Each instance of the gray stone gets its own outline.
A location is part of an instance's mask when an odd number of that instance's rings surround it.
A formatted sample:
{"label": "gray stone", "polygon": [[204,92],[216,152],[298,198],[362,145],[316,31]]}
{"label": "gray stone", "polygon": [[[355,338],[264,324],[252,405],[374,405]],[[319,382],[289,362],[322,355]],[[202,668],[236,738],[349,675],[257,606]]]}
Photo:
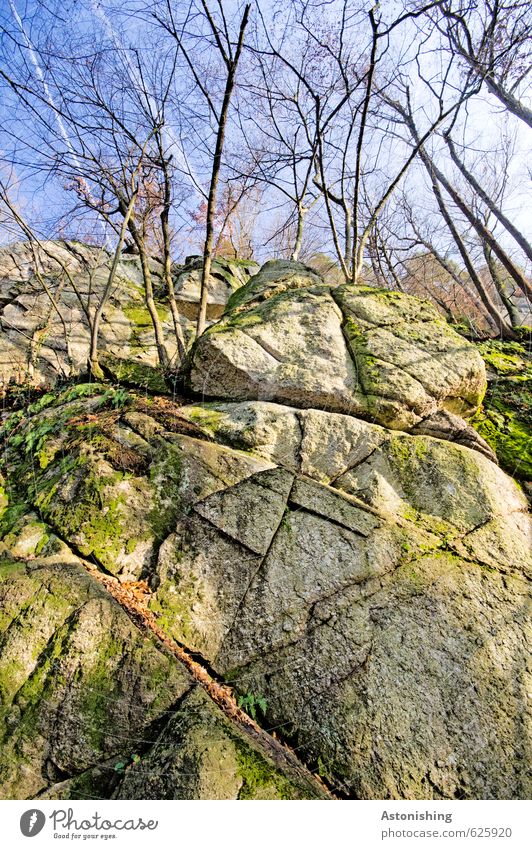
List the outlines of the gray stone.
{"label": "gray stone", "polygon": [[193,392],[205,399],[262,400],[353,415],[394,429],[409,430],[442,409],[458,416],[470,416],[477,410],[487,386],[483,360],[473,346],[452,330],[429,304],[401,293],[348,284],[333,287],[299,263],[269,263],[231,298],[223,318],[197,341],[188,366],[188,385]]}

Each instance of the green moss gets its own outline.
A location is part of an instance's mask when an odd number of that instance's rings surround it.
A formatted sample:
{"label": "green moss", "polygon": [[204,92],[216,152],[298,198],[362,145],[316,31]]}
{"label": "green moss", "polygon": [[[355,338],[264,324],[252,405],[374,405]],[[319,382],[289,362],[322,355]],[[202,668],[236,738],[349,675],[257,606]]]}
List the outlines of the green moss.
{"label": "green moss", "polygon": [[290,519],[291,513],[290,509],[287,507],[285,507],[281,521],[279,526],[279,530],[283,530],[288,533],[292,533],[292,527]]}
{"label": "green moss", "polygon": [[168,535],[174,526],[182,508],[181,490],[182,484],[182,460],[179,448],[160,438],[157,442],[157,458],[150,466],[149,477],[154,495],[154,507],[149,513],[149,522],[156,540],[161,541]]}
{"label": "green moss", "polygon": [[214,408],[213,404],[205,403],[200,407],[187,407],[186,412],[186,417],[213,435],[215,435],[219,427],[221,421],[225,418],[224,413]]}
{"label": "green moss", "polygon": [[523,345],[517,342],[505,342],[498,340],[489,340],[489,341],[476,345],[487,366],[492,368],[499,374],[505,375],[510,374],[526,373],[532,371],[528,356]]}
{"label": "green moss", "polygon": [[[366,396],[379,396],[379,387],[383,384],[377,359],[369,352],[365,335],[356,321],[349,317],[344,320],[343,329],[356,370],[360,387]],[[371,399],[368,397],[368,406],[371,406]]]}
{"label": "green moss", "polygon": [[243,782],[239,795],[239,800],[264,799],[281,799],[286,800],[294,798],[294,785],[266,762],[263,758],[248,747],[237,745],[237,761],[239,774]]}
{"label": "green moss", "polygon": [[138,328],[148,328],[152,327],[151,318],[149,311],[145,306],[130,305],[124,307],[123,311],[127,318]]}
{"label": "green moss", "polygon": [[[106,413],[128,403],[129,396],[123,389],[107,388],[88,404],[84,402],[85,389],[74,387],[61,397],[69,406],[50,407],[27,421],[21,420],[8,438],[8,450],[5,458],[10,504],[0,519],[0,535],[5,536],[20,516],[32,509],[37,510],[44,521],[50,524],[58,535],[76,544],[83,556],[92,555],[111,571],[116,572],[116,563],[124,553],[133,553],[139,538],[131,524],[131,510],[126,501],[130,494],[138,499],[135,491],[140,486],[148,511],[152,506],[150,487],[143,478],[135,479],[132,475],[145,468],[147,463],[132,451],[122,447],[106,433],[113,426],[117,416]],[[165,479],[170,482],[166,493],[163,485],[157,493],[160,497],[153,515],[156,537],[162,538],[162,525],[169,522],[170,504],[176,490],[172,485],[175,470],[173,465]],[[127,477],[131,484],[119,486]],[[143,532],[145,538],[149,529],[145,526]],[[79,398],[79,409],[74,402]]]}
{"label": "green moss", "polygon": [[8,548],[13,549],[16,545],[20,551],[22,551],[24,556],[37,555],[41,553],[49,541],[48,526],[44,523],[35,519],[35,515],[28,516],[25,514],[19,517],[12,525],[11,529],[3,536],[3,541]]}
{"label": "green moss", "polygon": [[[80,552],[85,556],[93,555],[102,563],[114,570],[114,562],[123,549],[125,536],[129,536],[131,529],[126,526],[124,512],[121,508],[125,500],[122,494],[113,494],[111,487],[120,479],[121,474],[117,473],[113,476],[99,475],[94,469],[87,458],[70,457],[70,468],[55,470],[55,474],[48,479],[42,479],[34,502],[41,512],[43,518],[60,531],[61,535],[71,540],[75,540]],[[61,491],[71,493],[71,497],[61,497]]]}
{"label": "green moss", "polygon": [[529,423],[520,419],[510,407],[501,412],[502,403],[498,401],[495,408],[490,410],[487,406],[472,419],[471,424],[486,441],[495,452],[503,468],[511,474],[521,480],[532,480],[532,437]]}
{"label": "green moss", "polygon": [[191,610],[194,603],[203,601],[203,594],[199,578],[187,569],[181,569],[179,565],[185,556],[182,540],[178,542],[173,554],[173,559],[176,567],[171,580],[164,581],[150,601],[150,609],[158,615],[158,622],[166,633],[170,634],[185,644],[193,644],[198,635],[191,616]]}
{"label": "green moss", "polygon": [[[131,304],[124,307],[123,311],[127,318],[139,329],[147,329],[153,327],[149,310],[145,305]],[[169,318],[170,314],[169,308],[165,305],[160,303],[156,303],[155,307],[160,320],[164,322]]]}
{"label": "green moss", "polygon": [[84,720],[83,725],[86,729],[91,744],[96,750],[105,751],[110,715],[110,707],[121,695],[113,673],[125,651],[122,641],[109,634],[106,639],[99,644],[96,662],[85,671],[79,682],[81,695],[80,713]]}
{"label": "green moss", "polygon": [[431,578],[419,570],[415,562],[400,566],[396,573],[396,579],[406,586],[409,592],[416,596],[422,594],[427,590],[427,585],[431,583]]}
{"label": "green moss", "polygon": [[[33,737],[39,724],[40,704],[41,699],[49,699],[53,694],[53,690],[60,686],[62,677],[57,669],[57,663],[65,653],[71,629],[71,624],[68,620],[57,630],[43,653],[33,658],[37,663],[36,667],[16,693],[17,703],[21,709],[21,717],[19,723],[19,733],[23,736]],[[47,605],[53,604],[67,615],[70,610],[69,601],[63,601],[55,596],[47,598]],[[10,699],[15,694],[11,692]]]}
{"label": "green moss", "polygon": [[494,450],[503,468],[520,480],[530,480],[532,476],[532,366],[530,356],[524,346],[516,342],[491,341],[478,346],[488,368],[496,372],[497,378],[490,380],[482,408],[470,422]]}
{"label": "green moss", "polygon": [[424,439],[408,437],[396,436],[390,440],[389,446],[389,452],[391,457],[397,466],[401,466],[405,464],[414,463],[421,461],[428,456],[428,447]]}
{"label": "green moss", "polygon": [[243,326],[268,320],[273,312],[283,308],[286,303],[288,308],[299,300],[303,300],[309,297],[308,289],[311,285],[314,292],[317,286],[321,286],[324,292],[328,292],[329,288],[326,284],[320,284],[309,279],[308,284],[303,286],[287,281],[285,285],[278,281],[273,280],[271,289],[266,288],[262,282],[257,289],[253,277],[250,282],[236,291],[229,300],[226,307],[224,320],[234,326]]}
{"label": "green moss", "polygon": [[118,382],[127,384],[131,386],[146,389],[151,392],[161,394],[168,394],[168,388],[163,374],[161,370],[146,363],[128,359],[123,360],[102,355],[101,360],[102,365],[111,373],[113,378]]}
{"label": "green moss", "polygon": [[9,504],[9,499],[5,488],[0,482],[0,521],[1,521],[7,509]]}
{"label": "green moss", "polygon": [[24,500],[15,501],[15,503],[11,499],[9,504],[4,510],[0,518],[0,540],[5,540],[7,536],[13,532],[17,524],[20,520],[28,511],[30,509],[28,504]]}

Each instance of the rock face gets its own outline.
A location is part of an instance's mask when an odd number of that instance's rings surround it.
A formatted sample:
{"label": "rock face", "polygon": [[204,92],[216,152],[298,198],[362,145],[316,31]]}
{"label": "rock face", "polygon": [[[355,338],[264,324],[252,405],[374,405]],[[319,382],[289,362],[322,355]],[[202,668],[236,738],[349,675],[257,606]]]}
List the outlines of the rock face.
{"label": "rock face", "polygon": [[[10,382],[52,385],[58,381],[85,372],[89,347],[89,331],[85,308],[93,312],[107,282],[111,259],[106,250],[79,243],[46,241],[34,246],[23,242],[0,249],[0,327],[2,331],[2,343],[0,347],[0,393]],[[164,381],[156,370],[157,354],[152,323],[144,298],[139,257],[123,254],[118,268],[116,282],[102,316],[100,347],[102,365],[118,380],[155,391],[165,391]],[[208,289],[208,321],[218,318],[232,292],[246,281],[256,266],[252,263],[220,260],[214,263]],[[174,282],[183,335],[187,341],[191,341],[199,300],[200,261],[191,263],[178,271]],[[150,263],[157,298],[156,307],[160,317],[170,359],[177,353],[172,318],[162,284],[162,266],[154,259]]]}
{"label": "rock face", "polygon": [[[363,798],[525,798],[531,792],[526,765],[528,738],[530,525],[524,496],[510,478],[480,452],[428,436],[399,433],[346,415],[258,401],[177,406],[168,400],[117,397],[103,387],[76,387],[9,418],[3,426],[7,453],[3,529],[6,573],[2,609],[5,740],[0,756],[4,794],[75,798],[77,794],[131,798],[299,798],[319,794],[258,753],[179,666],[169,671],[163,650],[138,634],[126,615],[86,573],[85,559],[127,581],[145,579],[150,585],[149,607],[165,633],[199,657],[249,705],[262,705],[264,727],[274,728],[337,793]],[[91,705],[91,688],[114,700],[131,728]],[[48,711],[60,706],[61,722],[53,727]],[[81,751],[70,753],[62,723]],[[119,746],[121,733],[139,743]],[[176,717],[164,721],[169,704]],[[80,731],[71,734],[75,715]]]}
{"label": "rock face", "polygon": [[281,770],[269,754],[238,730],[158,641],[142,633],[65,545],[30,516],[25,527],[25,551],[39,552],[33,561],[13,558],[3,549],[0,558],[1,635],[3,666],[0,681],[2,754],[0,758],[0,782],[2,798],[78,799],[83,798],[218,798],[230,799],[281,798],[318,798],[325,795],[321,786],[289,769],[285,763]]}
{"label": "rock face", "polygon": [[[258,271],[259,267],[256,263],[250,260],[234,260],[222,258],[217,258],[212,262],[207,309],[207,320],[211,321],[219,319],[223,313],[227,303],[233,293],[248,282],[250,277]],[[176,274],[175,289],[182,314],[192,320],[196,319],[199,311],[202,257],[188,257],[184,267]]]}
{"label": "rock face", "polygon": [[401,293],[348,284],[332,287],[303,265],[272,261],[231,297],[224,317],[197,341],[189,367],[189,389],[205,398],[258,399],[351,414],[396,429],[407,430],[442,409],[463,417],[471,415],[478,408],[486,388],[484,364],[476,349],[453,331],[429,304]]}
{"label": "rock face", "polygon": [[[73,384],[5,417],[0,433],[3,455],[0,494],[0,784],[2,796],[55,798],[325,798],[328,793],[312,774],[319,773],[333,793],[346,797],[399,799],[528,798],[530,794],[530,635],[531,524],[524,492],[492,459],[490,449],[461,417],[475,412],[485,385],[484,367],[474,348],[441,324],[427,305],[406,296],[349,286],[331,287],[303,265],[271,262],[230,298],[226,315],[197,341],[187,367],[192,392],[218,398],[213,401],[148,397],[105,384]],[[236,697],[267,732],[253,731],[215,701],[205,676]],[[301,762],[285,759],[269,730],[291,747]],[[143,608],[128,606],[127,597],[143,586]]]}

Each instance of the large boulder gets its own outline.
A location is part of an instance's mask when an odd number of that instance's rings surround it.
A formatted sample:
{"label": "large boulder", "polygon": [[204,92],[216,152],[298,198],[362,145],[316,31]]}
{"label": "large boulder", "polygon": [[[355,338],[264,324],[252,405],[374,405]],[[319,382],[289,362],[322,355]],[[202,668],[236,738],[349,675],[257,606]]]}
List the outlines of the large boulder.
{"label": "large boulder", "polygon": [[2,658],[0,685],[0,785],[2,798],[32,798],[73,777],[72,787],[62,798],[108,796],[120,775],[115,765],[129,763],[132,755],[141,754],[166,714],[193,685],[190,675],[166,654],[162,646],[136,628],[124,611],[88,573],[82,562],[35,517],[28,516],[21,532],[17,557],[4,548],[0,553],[0,639]]}
{"label": "large boulder", "polygon": [[[111,259],[106,250],[76,242],[60,242],[46,241],[39,244],[18,243],[0,249],[0,326],[2,330],[2,343],[0,347],[0,393],[11,382],[30,384],[37,386],[48,385],[86,372],[90,338],[85,309],[93,310],[107,282]],[[115,284],[103,313],[100,336],[100,351],[112,370],[119,364],[120,378],[161,390],[165,386],[155,372],[157,354],[151,320],[144,301],[140,267],[136,256],[124,255],[119,265]],[[160,302],[158,310],[170,340],[171,316],[167,307]],[[152,260],[152,271],[156,280],[161,271],[160,265]]]}
{"label": "large boulder", "polygon": [[[20,665],[17,693],[41,679],[53,660],[72,670],[69,630],[50,640],[46,596],[32,584],[30,608],[11,586],[17,570],[43,569],[58,540],[72,552],[82,582],[87,560],[104,575],[113,572],[121,581],[146,580],[150,588],[148,607],[162,631],[240,695],[241,703],[296,751],[299,757],[337,792],[359,798],[527,798],[531,790],[527,761],[531,716],[526,694],[530,689],[530,524],[526,499],[514,481],[479,451],[425,434],[404,434],[346,414],[257,400],[178,405],[166,400],[118,396],[103,387],[78,388],[12,415],[4,424],[5,461],[3,536],[8,566],[1,609],[8,647],[25,622],[24,636],[4,654],[3,675],[8,679],[14,663]],[[145,767],[130,756],[121,786],[103,784],[105,744],[91,778],[94,795],[116,794],[124,798],[270,797],[297,797],[310,793],[267,762],[256,768],[256,751],[243,754],[241,733],[196,689],[178,703],[178,718],[163,726],[155,748],[142,754]],[[34,793],[43,786],[44,741],[38,750],[9,744],[2,756],[10,795]],[[69,797],[72,758],[68,749],[47,783]],[[70,680],[64,674],[48,682],[45,699],[56,709]],[[90,721],[109,736],[115,727],[98,707]],[[66,622],[77,602],[68,596],[55,618]],[[88,672],[100,663],[97,648],[86,647]],[[332,300],[322,285],[314,293],[302,286],[301,295]],[[112,661],[104,670],[106,688],[115,688]],[[28,769],[40,774],[41,784],[27,784]],[[91,646],[108,638],[94,626]],[[22,715],[28,702],[9,695]],[[178,790],[177,775],[191,773]],[[111,625],[118,641],[123,626]],[[16,733],[13,718],[5,739]],[[154,723],[153,711],[139,722]]]}
{"label": "large boulder", "polygon": [[198,339],[188,365],[188,386],[193,393],[207,399],[224,398],[233,400],[258,399],[349,414],[396,429],[408,430],[442,410],[466,418],[477,410],[486,388],[485,366],[477,350],[448,326],[430,304],[401,293],[348,284],[333,287],[301,263],[272,261],[231,297],[225,316]]}

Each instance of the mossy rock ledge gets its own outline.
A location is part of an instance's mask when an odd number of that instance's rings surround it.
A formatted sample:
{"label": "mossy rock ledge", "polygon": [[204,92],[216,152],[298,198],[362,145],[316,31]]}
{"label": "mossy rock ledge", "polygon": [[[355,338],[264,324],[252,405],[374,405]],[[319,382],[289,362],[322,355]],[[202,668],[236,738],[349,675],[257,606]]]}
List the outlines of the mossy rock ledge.
{"label": "mossy rock ledge", "polygon": [[[37,387],[50,386],[86,373],[91,334],[85,310],[94,311],[102,296],[109,277],[112,257],[106,249],[73,241],[44,241],[36,245],[22,242],[0,247],[0,326],[2,334],[0,349],[0,397],[11,383]],[[157,366],[158,358],[152,319],[146,306],[141,268],[138,256],[122,253],[114,283],[102,314],[99,339],[100,366],[114,380],[152,392],[165,392],[164,378]],[[231,294],[246,282],[257,267],[255,263],[219,259],[215,262],[207,287],[207,323],[219,318]],[[172,268],[177,306],[177,315],[183,338],[188,343],[193,337],[198,310],[201,260]],[[161,262],[151,257],[149,263],[155,294],[155,306],[166,342],[169,359],[174,360],[177,350],[174,328]]]}
{"label": "mossy rock ledge", "polygon": [[[51,393],[3,418],[0,435],[3,447],[0,487],[0,794],[5,798],[311,799],[315,798],[410,799],[518,799],[530,797],[531,524],[526,497],[465,420],[477,413],[486,385],[484,361],[475,348],[448,329],[427,304],[404,295],[351,286],[332,287],[302,264],[268,263],[231,297],[225,316],[198,340],[188,361],[188,403],[102,384],[80,384]],[[162,632],[188,650],[218,682],[230,686],[249,713],[293,750],[306,770],[280,761],[224,712],[155,634],[142,628],[99,579],[102,574],[126,587],[147,585],[146,604]]]}

